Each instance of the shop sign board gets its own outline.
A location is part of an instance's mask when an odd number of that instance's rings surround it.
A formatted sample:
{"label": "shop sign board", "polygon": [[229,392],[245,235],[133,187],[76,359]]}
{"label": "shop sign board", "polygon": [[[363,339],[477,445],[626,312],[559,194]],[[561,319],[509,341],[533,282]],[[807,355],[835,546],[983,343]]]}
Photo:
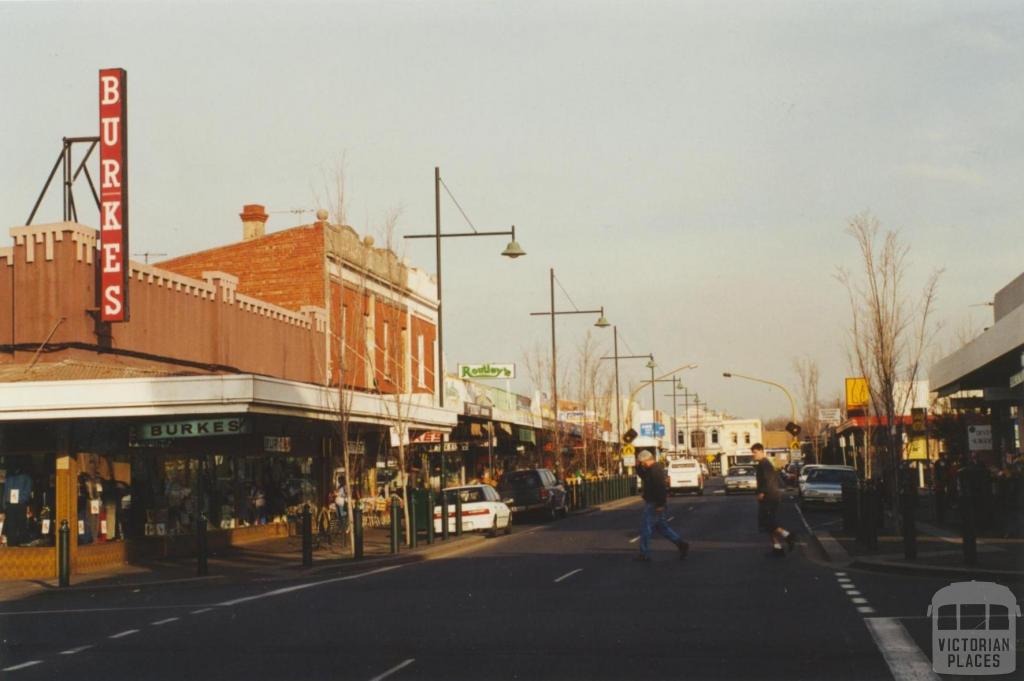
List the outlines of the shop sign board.
{"label": "shop sign board", "polygon": [[99,70],[99,138],[101,227],[100,232],[101,256],[101,319],[105,322],[125,322],[129,320],[128,307],[128,236],[129,232],[127,156],[127,78],[125,69],[112,68]]}
{"label": "shop sign board", "polygon": [[991,425],[972,425],[968,427],[968,446],[970,451],[992,451],[992,432]]}
{"label": "shop sign board", "polygon": [[346,442],[346,449],[348,454],[353,455],[365,455],[366,451],[365,441],[352,441],[350,440]]}
{"label": "shop sign board", "polygon": [[862,377],[845,378],[846,398],[846,406],[848,411],[866,410],[870,400],[870,393],[867,379]]}
{"label": "shop sign board", "polygon": [[463,379],[467,378],[474,379],[508,379],[510,380],[515,378],[515,364],[493,364],[489,363],[479,364],[460,364],[458,366],[458,376]]}
{"label": "shop sign board", "polygon": [[242,417],[232,417],[196,420],[148,423],[142,425],[138,431],[139,440],[152,440],[233,435],[251,433],[251,423]]}
{"label": "shop sign board", "polygon": [[639,429],[640,436],[645,437],[658,437],[660,438],[665,436],[665,425],[661,423],[641,423]]}
{"label": "shop sign board", "polygon": [[481,405],[469,402],[464,404],[464,411],[466,416],[490,419],[492,414],[492,410],[490,406]]}
{"label": "shop sign board", "polygon": [[838,408],[819,408],[818,413],[819,421],[828,426],[838,426],[842,421],[842,411]]}
{"label": "shop sign board", "polygon": [[439,431],[423,431],[411,440],[412,443],[420,444],[425,443],[438,443],[443,441],[443,434]]}
{"label": "shop sign board", "polygon": [[268,452],[285,453],[291,453],[291,438],[287,436],[264,436],[264,451]]}

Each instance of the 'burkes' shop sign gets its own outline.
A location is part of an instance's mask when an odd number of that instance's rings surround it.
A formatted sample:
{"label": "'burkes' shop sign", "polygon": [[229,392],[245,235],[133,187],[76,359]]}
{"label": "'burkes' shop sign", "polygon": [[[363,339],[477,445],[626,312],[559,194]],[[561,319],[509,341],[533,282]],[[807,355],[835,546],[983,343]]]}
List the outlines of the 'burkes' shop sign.
{"label": "'burkes' shop sign", "polygon": [[247,419],[239,418],[222,418],[182,421],[145,423],[137,427],[135,434],[137,439],[146,441],[198,437],[222,436],[252,433],[251,424]]}
{"label": "'burkes' shop sign", "polygon": [[125,69],[113,68],[99,71],[99,127],[101,240],[101,319],[105,322],[124,322],[129,320],[127,279],[128,225],[127,127],[127,78]]}

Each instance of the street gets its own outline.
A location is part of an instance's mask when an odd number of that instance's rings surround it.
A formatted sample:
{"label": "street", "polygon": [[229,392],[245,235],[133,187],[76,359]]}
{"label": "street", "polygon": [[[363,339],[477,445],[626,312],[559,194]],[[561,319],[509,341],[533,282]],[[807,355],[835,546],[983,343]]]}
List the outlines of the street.
{"label": "street", "polygon": [[943,580],[849,572],[838,575],[811,555],[795,506],[786,501],[781,519],[791,528],[800,528],[801,546],[784,559],[767,557],[764,537],[756,532],[752,496],[722,496],[720,480],[713,480],[704,496],[673,496],[669,508],[673,526],[692,543],[689,559],[680,562],[672,545],[656,537],[652,563],[634,563],[640,500],[623,500],[597,512],[549,524],[521,523],[513,535],[477,543],[460,555],[437,560],[375,568],[369,563],[352,572],[300,580],[49,594],[3,605],[3,666],[9,678],[42,679],[89,670],[93,678],[325,679],[667,679],[672,678],[889,679],[890,669],[865,620],[901,621],[928,659],[928,623],[924,616],[929,598]]}

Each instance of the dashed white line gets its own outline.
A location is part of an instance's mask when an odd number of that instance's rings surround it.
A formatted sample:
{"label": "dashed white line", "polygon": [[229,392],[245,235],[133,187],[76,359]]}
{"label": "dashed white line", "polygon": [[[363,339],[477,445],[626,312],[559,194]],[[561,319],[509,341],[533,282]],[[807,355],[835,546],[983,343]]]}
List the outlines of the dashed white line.
{"label": "dashed white line", "polygon": [[108,638],[113,639],[119,639],[133,634],[138,633],[139,629],[129,629],[109,636]]}
{"label": "dashed white line", "polygon": [[195,610],[190,612],[189,614],[194,615],[202,614],[208,612],[212,610],[212,608],[200,608],[202,609]]}
{"label": "dashed white line", "polygon": [[77,647],[62,651],[58,654],[63,655],[73,655],[93,647],[91,644]]}
{"label": "dashed white line", "polygon": [[42,663],[42,660],[32,660],[20,664],[7,667],[2,669],[2,671],[14,671],[37,665]]}
{"label": "dashed white line", "polygon": [[574,575],[583,571],[582,567],[571,571],[555,579],[553,583],[558,583]]}
{"label": "dashed white line", "polygon": [[875,610],[869,606],[859,606],[857,609],[858,612],[862,614],[874,614]]}
{"label": "dashed white line", "polygon": [[836,572],[834,573],[836,577],[846,577],[847,575],[847,573],[843,572]]}
{"label": "dashed white line", "polygon": [[370,679],[370,681],[381,681],[389,676],[413,663],[416,659],[411,658],[404,661],[381,674]]}
{"label": "dashed white line", "polygon": [[638,541],[641,537],[640,535],[637,536],[629,540],[629,543],[634,543]]}
{"label": "dashed white line", "polygon": [[151,626],[159,626],[179,620],[177,616],[168,618],[152,622],[151,621]]}
{"label": "dashed white line", "polygon": [[939,677],[933,671],[929,660],[912,639],[904,627],[897,619],[877,617],[863,619],[876,645],[881,652],[895,681],[938,681]]}
{"label": "dashed white line", "polygon": [[857,605],[865,605],[868,603],[867,599],[860,597],[853,597],[852,599],[851,597],[851,602]]}
{"label": "dashed white line", "polygon": [[850,589],[845,592],[847,596],[860,596],[862,595],[860,591],[854,589]]}

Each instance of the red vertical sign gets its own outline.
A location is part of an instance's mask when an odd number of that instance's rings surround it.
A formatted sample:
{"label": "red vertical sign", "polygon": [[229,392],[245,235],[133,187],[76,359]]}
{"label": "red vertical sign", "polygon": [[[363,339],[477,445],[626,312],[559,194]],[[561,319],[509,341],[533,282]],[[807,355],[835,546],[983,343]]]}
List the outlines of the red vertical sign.
{"label": "red vertical sign", "polygon": [[99,70],[100,159],[101,247],[100,255],[101,265],[100,297],[101,319],[106,322],[128,321],[128,215],[127,150],[127,78],[125,69],[115,68]]}

